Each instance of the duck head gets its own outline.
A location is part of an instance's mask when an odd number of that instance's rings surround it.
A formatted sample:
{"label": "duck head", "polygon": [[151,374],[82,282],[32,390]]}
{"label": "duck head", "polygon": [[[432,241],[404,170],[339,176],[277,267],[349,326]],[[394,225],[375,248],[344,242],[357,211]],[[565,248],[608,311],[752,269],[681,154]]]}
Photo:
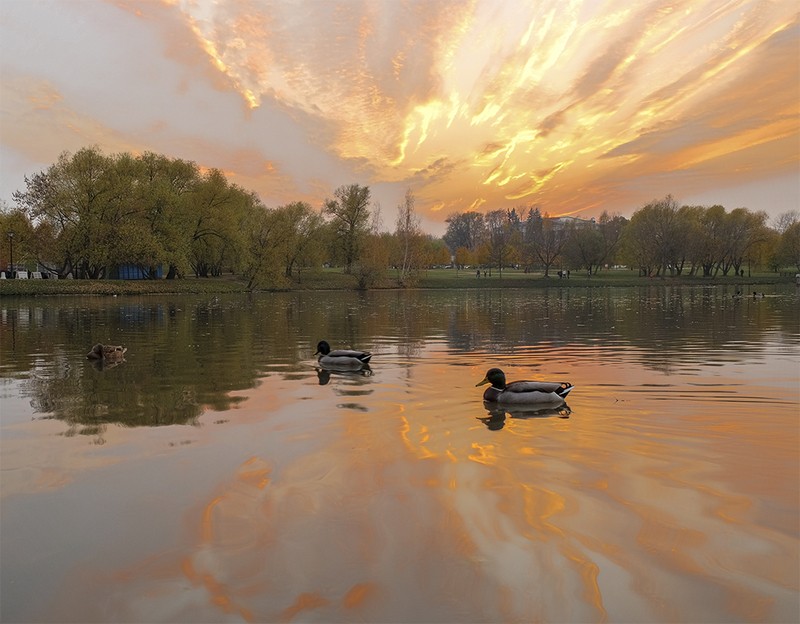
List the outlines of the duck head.
{"label": "duck head", "polygon": [[320,354],[324,356],[331,352],[330,344],[323,340],[323,341],[318,342],[317,349],[315,355]]}
{"label": "duck head", "polygon": [[483,380],[476,384],[476,387],[487,383],[491,383],[492,387],[502,390],[506,388],[506,378],[504,372],[498,368],[490,368],[487,372]]}

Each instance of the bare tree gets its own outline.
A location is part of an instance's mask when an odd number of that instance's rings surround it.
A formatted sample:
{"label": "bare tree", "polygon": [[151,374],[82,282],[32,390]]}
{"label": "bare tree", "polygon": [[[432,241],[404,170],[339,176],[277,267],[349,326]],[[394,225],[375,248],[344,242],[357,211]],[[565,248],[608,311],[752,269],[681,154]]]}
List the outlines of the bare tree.
{"label": "bare tree", "polygon": [[410,188],[405,193],[404,203],[398,206],[398,213],[395,236],[397,240],[400,256],[397,263],[400,283],[403,283],[420,269],[422,234],[420,224],[421,220],[415,211],[415,198]]}

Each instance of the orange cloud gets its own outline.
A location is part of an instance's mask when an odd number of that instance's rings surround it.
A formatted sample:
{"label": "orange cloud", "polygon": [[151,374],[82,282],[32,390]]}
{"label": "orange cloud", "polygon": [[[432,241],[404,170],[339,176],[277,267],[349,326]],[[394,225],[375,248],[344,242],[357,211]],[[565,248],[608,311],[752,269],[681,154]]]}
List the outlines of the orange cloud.
{"label": "orange cloud", "polygon": [[[139,144],[226,170],[272,203],[299,200],[317,204],[338,185],[355,182],[398,191],[388,205],[399,203],[407,187],[415,191],[417,209],[435,221],[451,211],[537,204],[551,214],[631,211],[656,196],[671,193],[678,197],[744,182],[762,181],[797,169],[798,160],[798,16],[786,3],[739,2],[721,5],[713,0],[682,0],[625,6],[556,0],[499,4],[486,0],[426,2],[219,3],[208,0],[163,0],[159,3],[109,0],[110,5],[162,42],[162,61],[169,66],[174,110],[144,124],[151,136],[103,121],[73,113],[82,107],[58,99],[59,85],[54,80],[51,92],[23,87],[30,99],[19,107],[21,118],[47,109],[58,123],[51,145],[58,139],[66,150],[90,143],[115,145]],[[229,125],[242,134],[228,138],[203,132],[207,127]],[[27,151],[17,131],[12,130],[10,142]],[[208,85],[223,104],[206,102]],[[240,110],[228,108],[234,94]],[[184,117],[179,107],[194,106]]]}

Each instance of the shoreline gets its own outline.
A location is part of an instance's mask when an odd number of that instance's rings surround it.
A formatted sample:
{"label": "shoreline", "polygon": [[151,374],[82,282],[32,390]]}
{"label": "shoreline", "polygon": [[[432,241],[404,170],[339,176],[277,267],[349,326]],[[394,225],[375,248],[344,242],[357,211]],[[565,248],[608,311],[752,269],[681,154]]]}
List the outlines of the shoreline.
{"label": "shoreline", "polygon": [[[374,291],[386,290],[489,289],[534,289],[551,288],[556,289],[614,287],[692,286],[714,286],[741,287],[745,297],[756,287],[780,284],[795,284],[794,274],[761,273],[744,277],[739,276],[695,277],[684,276],[650,277],[631,276],[628,271],[606,271],[591,277],[573,275],[569,278],[545,277],[541,274],[525,274],[519,271],[505,271],[503,276],[477,277],[464,271],[458,274],[451,270],[431,270],[412,285],[402,286],[393,278],[387,276],[382,283],[367,290]],[[248,290],[245,281],[232,276],[209,278],[187,278],[176,280],[31,280],[0,280],[0,297],[21,296],[62,296],[167,295],[328,291],[348,291],[359,292],[355,277],[332,271],[305,275],[288,285]]]}

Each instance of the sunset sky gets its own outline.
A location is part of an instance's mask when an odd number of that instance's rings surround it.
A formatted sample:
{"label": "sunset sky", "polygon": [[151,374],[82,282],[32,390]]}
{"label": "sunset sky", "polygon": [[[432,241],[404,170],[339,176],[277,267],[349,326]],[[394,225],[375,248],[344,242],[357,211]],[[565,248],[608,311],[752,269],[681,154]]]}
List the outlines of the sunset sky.
{"label": "sunset sky", "polygon": [[3,0],[0,4],[0,199],[13,206],[11,193],[24,188],[24,178],[51,165],[61,152],[96,145],[106,153],[151,151],[221,169],[231,181],[257,193],[269,208],[302,199],[317,208],[341,184],[367,184],[380,207],[385,229],[393,230],[396,207],[411,188],[426,231],[443,234],[448,214],[535,205],[552,215],[598,216],[603,210],[628,216],[649,201],[671,194],[681,203],[764,210],[773,216],[800,207],[800,21],[796,2],[761,0],[456,0],[291,0]]}

